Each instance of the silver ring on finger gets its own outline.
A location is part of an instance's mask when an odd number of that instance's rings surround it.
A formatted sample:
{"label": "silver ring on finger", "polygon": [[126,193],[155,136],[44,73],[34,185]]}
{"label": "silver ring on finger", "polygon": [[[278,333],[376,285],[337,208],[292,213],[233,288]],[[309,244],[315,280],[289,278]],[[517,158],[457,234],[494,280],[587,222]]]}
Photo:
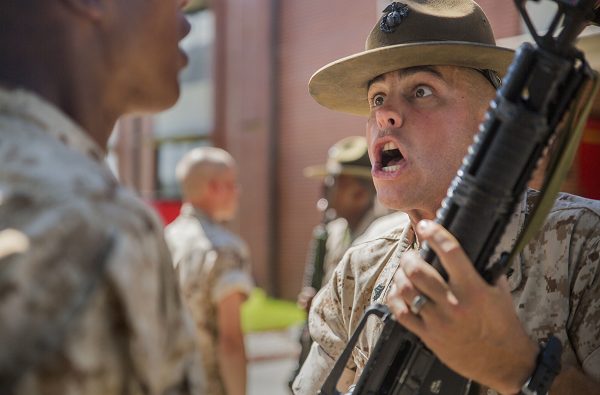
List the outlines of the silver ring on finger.
{"label": "silver ring on finger", "polygon": [[413,314],[418,315],[419,315],[423,307],[429,300],[426,296],[420,294],[416,296],[415,296],[411,302],[410,305],[410,309]]}

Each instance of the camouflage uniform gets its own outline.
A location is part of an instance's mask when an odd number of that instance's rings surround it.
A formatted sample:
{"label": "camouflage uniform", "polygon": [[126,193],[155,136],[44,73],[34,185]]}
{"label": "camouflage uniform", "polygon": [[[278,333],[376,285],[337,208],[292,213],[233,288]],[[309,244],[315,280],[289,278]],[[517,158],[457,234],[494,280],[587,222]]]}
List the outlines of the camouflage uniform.
{"label": "camouflage uniform", "polygon": [[[600,380],[600,326],[597,318],[600,313],[600,247],[600,202],[561,193],[541,230],[525,248],[515,263],[509,280],[515,308],[520,319],[530,336],[538,341],[543,340],[552,332],[563,342],[562,366],[577,366],[596,380]],[[415,238],[411,227],[395,229],[383,236],[350,249],[325,288],[316,297],[311,311],[310,326],[315,344],[294,386],[295,394],[316,394],[361,318],[364,311],[372,302],[384,302],[394,274],[398,268],[397,255],[413,247]],[[355,349],[347,368],[360,374],[383,326],[374,318],[367,325]],[[536,192],[530,191],[513,217],[496,253],[510,249],[530,209]]]}
{"label": "camouflage uniform", "polygon": [[[326,246],[326,252],[324,264],[324,270],[323,285],[331,278],[336,266],[342,259],[346,251],[353,245],[358,244],[387,232],[388,230],[408,221],[406,214],[400,212],[383,215],[374,209],[370,209],[363,217],[357,227],[356,231],[351,232],[348,226],[347,221],[343,218],[337,218],[327,224],[327,232],[328,236]],[[312,266],[313,262],[309,259],[306,270],[305,277],[305,282],[306,286],[311,286]]]}
{"label": "camouflage uniform", "polygon": [[407,214],[399,211],[395,211],[379,217],[375,219],[369,224],[368,228],[354,240],[353,245],[360,244],[374,239],[387,233],[392,230],[401,226],[407,226],[409,223],[409,218]]}
{"label": "camouflage uniform", "polygon": [[83,131],[56,108],[35,95],[19,90],[12,91],[0,90],[0,385],[4,393],[62,395],[182,394],[199,393],[199,378],[189,374],[199,361],[192,335],[190,318],[184,314],[168,250],[163,238],[161,222],[140,200],[120,186],[103,161],[104,153]]}
{"label": "camouflage uniform", "polygon": [[218,349],[217,304],[225,297],[235,292],[240,292],[247,295],[251,292],[253,284],[250,272],[249,254],[245,243],[237,236],[219,224],[212,221],[203,213],[189,204],[183,204],[180,216],[166,228],[166,238],[172,253],[184,299],[192,314],[196,325],[196,333],[202,354],[208,395],[224,395],[225,391],[219,368]]}
{"label": "camouflage uniform", "polygon": [[342,218],[337,218],[327,224],[327,231],[328,235],[326,247],[327,252],[325,257],[324,268],[325,275],[322,282],[325,284],[331,276],[335,268],[342,258],[347,249],[353,244],[356,239],[363,235],[378,217],[374,209],[369,209],[365,214],[360,221],[355,231],[353,233],[348,226],[346,219]]}

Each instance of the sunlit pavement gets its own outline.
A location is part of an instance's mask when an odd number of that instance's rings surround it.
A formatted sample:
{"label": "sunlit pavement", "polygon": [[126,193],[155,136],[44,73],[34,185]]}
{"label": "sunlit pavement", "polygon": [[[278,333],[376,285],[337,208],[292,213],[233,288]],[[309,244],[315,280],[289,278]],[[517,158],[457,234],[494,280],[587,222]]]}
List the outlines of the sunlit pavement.
{"label": "sunlit pavement", "polygon": [[292,328],[288,330],[253,333],[245,335],[247,355],[249,361],[248,376],[249,386],[248,391],[248,395],[289,395],[288,380],[292,371],[296,366],[299,347],[297,340],[299,331],[299,328]]}

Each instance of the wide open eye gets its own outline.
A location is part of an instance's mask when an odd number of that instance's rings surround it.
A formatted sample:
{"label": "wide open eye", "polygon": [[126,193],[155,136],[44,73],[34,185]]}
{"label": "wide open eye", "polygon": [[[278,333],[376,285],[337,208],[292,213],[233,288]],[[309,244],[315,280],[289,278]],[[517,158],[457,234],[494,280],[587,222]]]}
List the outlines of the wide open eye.
{"label": "wide open eye", "polygon": [[381,94],[376,94],[372,97],[371,102],[371,106],[373,107],[377,107],[383,105],[385,100],[385,96]]}
{"label": "wide open eye", "polygon": [[429,87],[424,85],[420,85],[415,89],[414,94],[416,98],[423,98],[432,95],[432,91]]}

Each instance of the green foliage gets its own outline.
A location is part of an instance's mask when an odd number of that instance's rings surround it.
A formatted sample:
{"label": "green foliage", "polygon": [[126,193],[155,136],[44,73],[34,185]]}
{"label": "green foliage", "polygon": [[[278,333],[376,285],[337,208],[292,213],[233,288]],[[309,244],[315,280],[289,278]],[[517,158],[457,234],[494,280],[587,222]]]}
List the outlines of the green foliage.
{"label": "green foliage", "polygon": [[241,313],[242,317],[242,326],[244,333],[257,332],[271,330],[279,330],[303,323],[306,319],[306,315],[304,311],[298,308],[294,302],[272,298],[267,296],[264,290],[256,288],[242,307]]}

